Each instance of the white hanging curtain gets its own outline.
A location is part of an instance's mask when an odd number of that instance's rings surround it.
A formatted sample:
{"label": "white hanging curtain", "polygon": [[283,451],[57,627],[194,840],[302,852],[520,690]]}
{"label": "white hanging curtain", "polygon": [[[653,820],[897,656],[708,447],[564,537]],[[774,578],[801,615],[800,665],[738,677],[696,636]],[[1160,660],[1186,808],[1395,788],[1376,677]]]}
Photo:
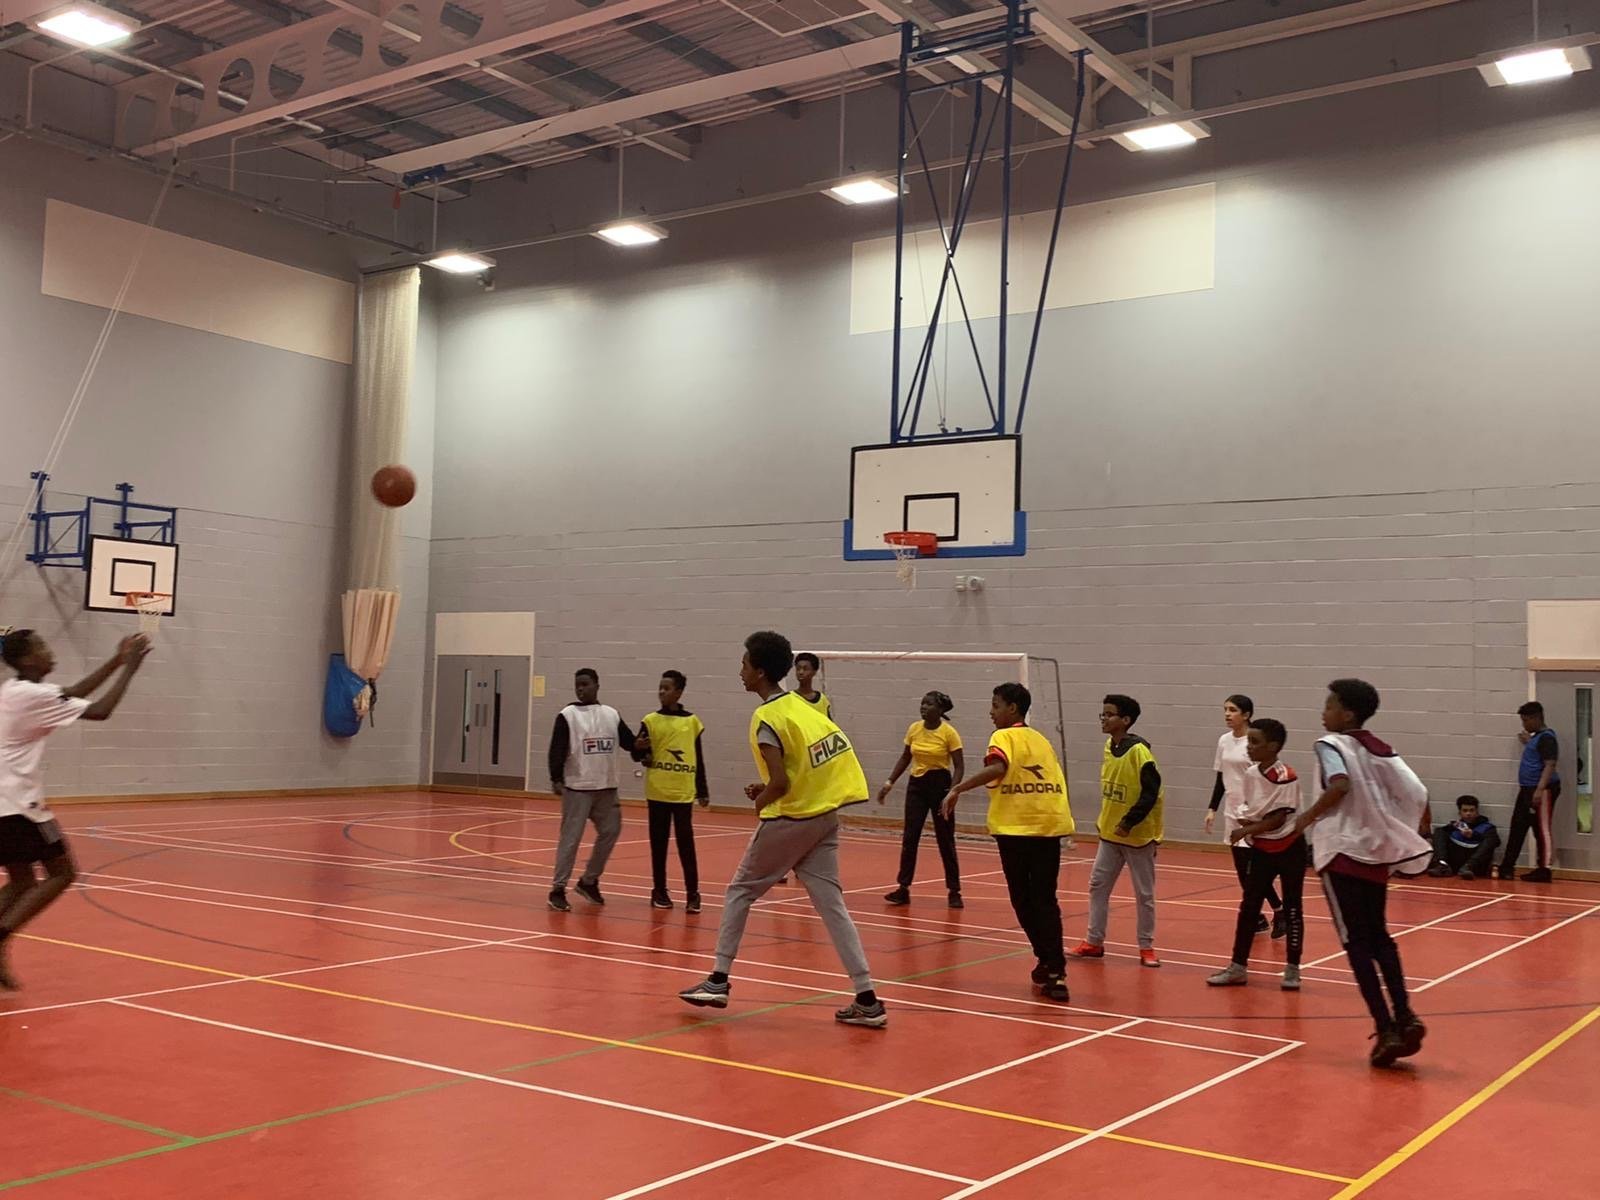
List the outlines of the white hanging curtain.
{"label": "white hanging curtain", "polygon": [[[356,352],[352,493],[350,497],[350,565],[342,602],[345,655],[350,669],[369,682],[378,678],[388,661],[401,598],[396,586],[394,559],[400,511],[379,504],[370,492],[370,478],[379,467],[402,462],[417,335],[420,269],[413,267],[365,276],[359,291]],[[369,686],[355,702],[364,717],[373,697]]]}

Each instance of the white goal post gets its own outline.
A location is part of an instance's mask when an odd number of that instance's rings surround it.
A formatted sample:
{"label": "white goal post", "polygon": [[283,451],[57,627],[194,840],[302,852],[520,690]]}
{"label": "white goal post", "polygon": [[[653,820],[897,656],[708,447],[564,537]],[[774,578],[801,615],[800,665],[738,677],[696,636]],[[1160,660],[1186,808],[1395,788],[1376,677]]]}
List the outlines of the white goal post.
{"label": "white goal post", "polygon": [[[960,664],[969,668],[991,663],[995,667],[993,685],[1009,681],[1019,682],[1034,694],[1034,704],[1029,723],[1055,741],[1063,772],[1068,771],[1064,732],[1064,715],[1059,661],[1054,658],[1013,651],[978,652],[815,649],[806,649],[822,662],[817,684],[826,692],[828,665],[852,662],[870,664]],[[847,708],[838,719],[848,733],[852,724],[851,712]],[[1041,715],[1052,728],[1046,728],[1034,720]],[[981,720],[988,720],[986,709]]]}

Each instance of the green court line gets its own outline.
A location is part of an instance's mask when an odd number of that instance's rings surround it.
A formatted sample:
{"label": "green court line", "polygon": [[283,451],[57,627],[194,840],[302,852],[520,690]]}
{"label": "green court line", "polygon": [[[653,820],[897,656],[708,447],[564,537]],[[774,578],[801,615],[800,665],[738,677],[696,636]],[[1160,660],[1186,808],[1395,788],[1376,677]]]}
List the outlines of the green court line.
{"label": "green court line", "polygon": [[[201,1145],[206,1145],[460,1086],[479,1081],[455,1078],[432,1084],[207,1135],[191,1137],[37,1097],[0,1088],[0,1094],[12,1094],[172,1139],[168,1144],[0,1183],[0,1191],[65,1178]],[[805,1005],[845,994],[841,989],[814,993],[800,998],[656,1031],[623,1040],[630,1044],[639,1044]],[[617,1051],[620,1047],[603,1045],[589,1047],[483,1073],[490,1075],[510,1075],[591,1055]],[[891,979],[885,983],[911,982],[953,970],[1024,955],[1029,951],[1012,951]]]}
{"label": "green court line", "polygon": [[172,1142],[185,1142],[191,1139],[186,1135],[144,1123],[8,1087],[0,1086],[0,1095],[53,1108],[109,1124],[152,1135]]}

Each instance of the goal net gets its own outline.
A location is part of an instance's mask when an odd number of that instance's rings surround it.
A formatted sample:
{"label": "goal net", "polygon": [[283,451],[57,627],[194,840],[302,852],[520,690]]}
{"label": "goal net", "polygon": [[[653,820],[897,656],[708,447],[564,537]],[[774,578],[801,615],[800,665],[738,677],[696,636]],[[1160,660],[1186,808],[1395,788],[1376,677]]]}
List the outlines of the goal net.
{"label": "goal net", "polygon": [[[901,754],[909,725],[920,718],[920,701],[928,691],[943,691],[955,704],[947,719],[958,731],[964,744],[967,775],[981,769],[984,751],[993,728],[989,715],[993,689],[1002,682],[1022,682],[1033,695],[1028,723],[1049,738],[1066,770],[1060,672],[1057,660],[1013,652],[856,651],[814,650],[822,664],[816,683],[829,697],[834,719],[848,735],[864,767],[873,800]],[[881,808],[873,802],[847,810],[847,818],[901,818],[909,770]],[[957,818],[961,832],[983,832],[987,793],[980,791],[963,795]]]}

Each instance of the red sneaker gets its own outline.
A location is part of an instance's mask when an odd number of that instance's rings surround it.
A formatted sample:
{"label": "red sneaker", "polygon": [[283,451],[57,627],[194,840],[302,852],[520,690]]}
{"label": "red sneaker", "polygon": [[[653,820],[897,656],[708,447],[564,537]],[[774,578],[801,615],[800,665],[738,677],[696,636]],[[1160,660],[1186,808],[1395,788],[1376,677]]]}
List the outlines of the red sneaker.
{"label": "red sneaker", "polygon": [[1159,968],[1162,964],[1156,952],[1153,948],[1140,948],[1139,955],[1141,966],[1151,968]]}
{"label": "red sneaker", "polygon": [[1089,942],[1085,940],[1067,952],[1068,956],[1076,958],[1092,958],[1096,959],[1103,958],[1105,953],[1103,945]]}

